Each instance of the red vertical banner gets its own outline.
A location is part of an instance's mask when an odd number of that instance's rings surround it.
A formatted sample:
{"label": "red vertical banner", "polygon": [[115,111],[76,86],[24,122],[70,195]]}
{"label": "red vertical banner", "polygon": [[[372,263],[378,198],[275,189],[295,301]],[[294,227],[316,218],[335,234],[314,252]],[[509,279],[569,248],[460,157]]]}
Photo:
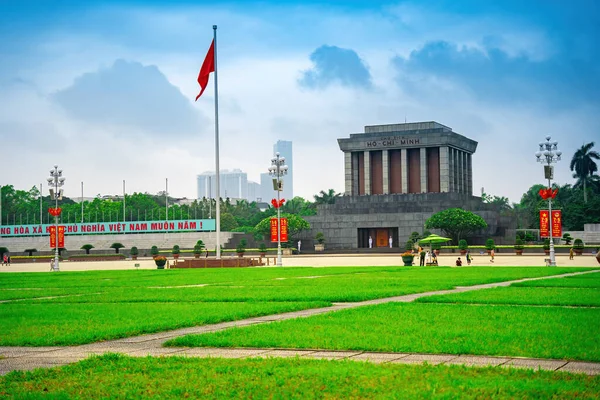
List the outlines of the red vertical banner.
{"label": "red vertical banner", "polygon": [[65,246],[65,226],[58,226],[58,247],[60,248],[64,248]]}
{"label": "red vertical banner", "polygon": [[271,242],[276,242],[278,241],[277,234],[278,231],[277,218],[272,218],[271,217],[270,222]]}
{"label": "red vertical banner", "polygon": [[549,237],[549,211],[547,210],[540,210],[540,237]]}
{"label": "red vertical banner", "polygon": [[562,236],[562,218],[561,211],[559,210],[553,210],[552,213],[552,237],[555,238],[561,238]]}
{"label": "red vertical banner", "polygon": [[281,242],[287,242],[288,240],[288,223],[287,218],[282,218],[279,220],[281,220],[280,224],[281,226],[281,239],[280,237]]}
{"label": "red vertical banner", "polygon": [[56,225],[55,227],[54,225],[49,227],[50,235],[50,248],[56,248],[57,235],[56,234]]}

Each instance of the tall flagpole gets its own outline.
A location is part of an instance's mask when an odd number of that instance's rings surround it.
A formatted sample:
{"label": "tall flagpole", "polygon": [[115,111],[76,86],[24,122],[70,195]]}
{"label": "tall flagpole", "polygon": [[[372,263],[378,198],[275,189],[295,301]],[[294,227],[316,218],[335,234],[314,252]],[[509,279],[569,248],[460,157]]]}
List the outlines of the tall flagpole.
{"label": "tall flagpole", "polygon": [[216,259],[221,259],[220,238],[220,181],[219,158],[219,130],[218,107],[218,81],[217,70],[218,72],[217,63],[217,25],[213,25],[214,37],[214,75],[215,107],[215,132],[216,176]]}

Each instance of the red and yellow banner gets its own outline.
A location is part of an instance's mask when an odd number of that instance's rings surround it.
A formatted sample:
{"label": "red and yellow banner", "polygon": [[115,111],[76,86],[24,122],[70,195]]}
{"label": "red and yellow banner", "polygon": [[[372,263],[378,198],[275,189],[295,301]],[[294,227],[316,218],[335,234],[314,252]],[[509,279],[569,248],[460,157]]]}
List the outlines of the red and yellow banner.
{"label": "red and yellow banner", "polygon": [[549,211],[547,210],[540,210],[540,237],[549,237]]}
{"label": "red and yellow banner", "polygon": [[552,213],[552,237],[555,238],[561,238],[562,236],[562,218],[561,211],[559,210],[553,210]]}
{"label": "red and yellow banner", "polygon": [[[58,226],[58,247],[60,248],[64,248],[65,246],[65,226]],[[50,247],[52,248],[56,248],[57,246],[57,239],[56,226],[51,226],[49,227],[50,233]]]}
{"label": "red and yellow banner", "polygon": [[[280,218],[281,232],[280,238],[281,242],[288,242],[288,229],[287,218]],[[277,218],[271,218],[270,223],[271,238],[271,242],[278,242],[278,227]]]}

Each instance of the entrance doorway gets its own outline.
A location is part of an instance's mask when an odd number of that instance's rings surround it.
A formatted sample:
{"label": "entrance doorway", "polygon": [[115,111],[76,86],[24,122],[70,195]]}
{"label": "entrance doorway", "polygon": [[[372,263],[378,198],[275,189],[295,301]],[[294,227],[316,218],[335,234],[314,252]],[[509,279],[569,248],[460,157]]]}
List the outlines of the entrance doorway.
{"label": "entrance doorway", "polygon": [[392,237],[392,247],[395,248],[399,247],[398,240],[398,228],[388,227],[386,228],[358,228],[358,248],[369,248],[369,237],[372,241],[372,248],[389,248],[389,238]]}

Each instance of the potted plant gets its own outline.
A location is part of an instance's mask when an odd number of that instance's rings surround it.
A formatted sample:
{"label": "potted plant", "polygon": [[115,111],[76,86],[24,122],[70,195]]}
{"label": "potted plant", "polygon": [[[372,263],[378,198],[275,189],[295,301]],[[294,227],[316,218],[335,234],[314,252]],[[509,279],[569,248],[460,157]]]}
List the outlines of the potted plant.
{"label": "potted plant", "polygon": [[117,242],[112,244],[111,244],[110,248],[115,249],[116,254],[119,254],[119,249],[125,247],[123,244]]}
{"label": "potted plant", "polygon": [[549,255],[550,253],[550,239],[546,238],[548,239],[544,239],[543,246],[544,251],[546,255]]}
{"label": "potted plant", "polygon": [[154,259],[157,269],[164,269],[167,259],[165,256],[156,256]]}
{"label": "potted plant", "polygon": [[491,251],[495,249],[495,244],[493,239],[490,238],[486,240],[485,247],[489,256],[491,253]]}
{"label": "potted plant", "polygon": [[524,243],[522,239],[518,238],[517,238],[515,242],[514,248],[517,255],[522,255],[523,253],[524,247]]}
{"label": "potted plant", "polygon": [[565,233],[562,238],[561,240],[565,241],[565,245],[570,245],[573,240],[573,236],[572,238],[569,233]]}
{"label": "potted plant", "polygon": [[265,243],[264,242],[259,245],[259,249],[260,257],[265,257],[267,252],[267,248]]}
{"label": "potted plant", "polygon": [[32,257],[32,253],[35,252],[37,252],[37,249],[33,248],[29,248],[31,249],[25,249],[24,252],[27,252],[29,257]]}
{"label": "potted plant", "polygon": [[137,255],[138,257],[139,252],[138,248],[135,246],[133,246],[130,251],[130,254],[132,258],[132,260],[137,260]]}
{"label": "potted plant", "polygon": [[401,254],[404,266],[412,266],[414,258],[414,254],[409,250],[408,250]]}
{"label": "potted plant", "polygon": [[236,251],[239,257],[243,257],[244,254],[246,249],[247,241],[246,239],[241,239],[239,244],[236,247]]}
{"label": "potted plant", "polygon": [[204,250],[204,245],[202,244],[197,243],[194,247],[193,251],[194,253],[194,257],[198,259],[203,252]]}
{"label": "potted plant", "polygon": [[156,258],[159,254],[159,250],[157,246],[152,246],[151,249],[151,254],[153,258]]}
{"label": "potted plant", "polygon": [[173,256],[176,260],[177,259],[179,258],[180,250],[180,246],[178,245],[174,245],[172,251]]}
{"label": "potted plant", "polygon": [[458,247],[460,251],[460,254],[464,256],[466,253],[468,248],[468,244],[466,240],[465,239],[461,239],[458,243]]}
{"label": "potted plant", "polygon": [[94,248],[95,247],[91,244],[85,244],[79,249],[84,250],[85,250],[88,255],[90,254],[90,250]]}
{"label": "potted plant", "polygon": [[322,232],[318,232],[315,237],[316,242],[318,242],[315,245],[315,251],[324,251],[325,236],[324,235]]}
{"label": "potted plant", "polygon": [[584,248],[584,244],[582,240],[578,238],[574,240],[573,244],[573,248],[576,255],[582,255]]}

